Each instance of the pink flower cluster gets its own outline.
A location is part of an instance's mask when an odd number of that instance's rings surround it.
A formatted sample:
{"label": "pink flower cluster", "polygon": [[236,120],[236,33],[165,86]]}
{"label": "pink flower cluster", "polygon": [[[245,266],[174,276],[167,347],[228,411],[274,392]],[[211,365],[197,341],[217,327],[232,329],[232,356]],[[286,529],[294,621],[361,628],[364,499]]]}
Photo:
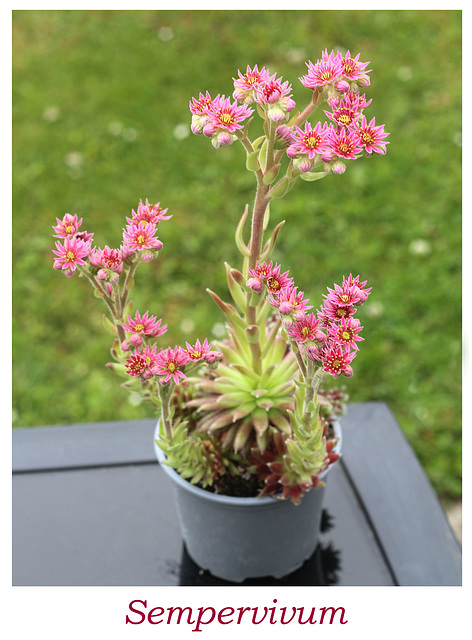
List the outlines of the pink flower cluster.
{"label": "pink flower cluster", "polygon": [[384,155],[388,143],[385,139],[389,134],[384,131],[384,125],[376,126],[374,117],[368,122],[362,111],[372,102],[366,100],[364,95],[360,95],[358,89],[369,85],[370,81],[366,67],[368,63],[359,62],[359,54],[352,59],[349,50],[344,57],[339,51],[329,53],[325,49],[321,59],[314,64],[308,61],[308,73],[300,79],[304,86],[313,90],[323,90],[327,92],[327,102],[332,111],[324,111],[330,122],[313,126],[306,121],[304,130],[296,126],[293,130],[286,154],[293,160],[295,168],[304,173],[312,169],[317,160],[324,163],[324,170],[329,173],[344,173],[346,167],[342,160],[356,160],[361,153]]}
{"label": "pink flower cluster", "polygon": [[245,104],[249,104],[256,102],[259,108],[263,110],[269,119],[277,123],[284,121],[288,119],[288,115],[295,107],[295,102],[291,96],[291,92],[292,88],[288,81],[283,81],[282,77],[277,78],[277,74],[270,75],[270,72],[263,67],[260,72],[257,65],[252,70],[248,65],[245,74],[238,70],[238,79],[234,79],[234,89],[233,96],[236,100]]}
{"label": "pink flower cluster", "polygon": [[[147,379],[158,377],[160,384],[167,385],[172,381],[177,384],[188,376],[184,373],[188,364],[200,362],[205,362],[211,367],[218,363],[222,357],[222,353],[215,351],[211,351],[211,344],[205,339],[202,344],[198,339],[194,345],[186,344],[186,349],[179,346],[157,350],[156,346],[152,347],[148,346],[144,348],[135,350],[126,361],[126,372],[131,376]],[[153,336],[162,335],[165,331],[165,326],[157,329]],[[157,327],[161,321],[153,323],[150,317],[149,326]],[[142,316],[148,318],[148,311]],[[135,330],[135,326],[130,327]]]}
{"label": "pink flower cluster", "polygon": [[85,231],[78,231],[83,221],[76,216],[66,213],[62,219],[56,218],[57,223],[53,228],[55,232],[54,237],[59,238],[56,244],[54,268],[63,270],[66,276],[73,276],[78,266],[87,266],[87,260],[91,271],[99,281],[104,281],[108,292],[111,293],[110,285],[118,282],[123,271],[123,264],[128,262],[134,258],[136,252],[140,252],[140,258],[145,261],[149,261],[155,257],[163,245],[157,236],[158,225],[161,220],[169,220],[172,216],[165,215],[168,209],[161,209],[159,204],[150,204],[146,198],[146,204],[141,200],[137,208],[137,212],[133,210],[131,218],[126,218],[128,224],[123,231],[123,241],[121,246],[117,249],[110,248],[107,244],[104,248],[92,247],[93,234]]}
{"label": "pink flower cluster", "polygon": [[303,346],[307,358],[321,366],[324,371],[336,378],[340,375],[351,376],[353,372],[351,363],[358,350],[358,343],[364,339],[359,335],[362,328],[359,320],[353,317],[358,306],[365,302],[372,289],[366,289],[366,282],[361,282],[358,276],[354,278],[350,275],[348,279],[344,278],[342,285],[334,285],[333,289],[328,289],[324,304],[316,314],[308,311],[313,308],[293,283],[293,279],[288,277],[288,272],[280,274],[280,266],[271,263],[258,265],[247,273],[251,276],[247,281],[247,286],[258,293],[267,295],[267,300],[271,306],[279,312],[283,319],[287,335],[296,343]]}
{"label": "pink flower cluster", "polygon": [[79,231],[83,219],[78,220],[77,216],[66,213],[62,220],[56,218],[57,225],[52,227],[55,232],[54,237],[62,239],[64,242],[56,241],[56,250],[52,251],[56,257],[53,265],[55,269],[62,269],[67,277],[71,277],[78,266],[85,265],[85,261],[91,253],[91,246],[93,238],[93,234]]}
{"label": "pink flower cluster", "polygon": [[214,100],[207,91],[204,96],[201,92],[197,101],[194,97],[190,103],[190,110],[192,114],[192,121],[191,128],[193,133],[198,135],[202,134],[212,139],[212,143],[215,148],[232,144],[235,138],[233,133],[244,126],[240,124],[254,112],[245,105],[238,105],[236,101],[231,102],[230,98],[218,95]]}
{"label": "pink flower cluster", "polygon": [[238,78],[234,79],[233,103],[228,97],[218,95],[214,100],[209,93],[200,93],[198,99],[191,98],[192,132],[210,137],[215,148],[231,144],[236,139],[235,132],[243,127],[243,123],[254,111],[247,106],[255,102],[260,114],[279,125],[277,131],[278,137],[288,146],[287,155],[293,160],[293,166],[302,173],[310,171],[316,164],[323,163],[325,172],[343,174],[346,168],[343,160],[356,159],[361,153],[385,155],[388,135],[384,130],[384,125],[376,125],[374,117],[368,122],[362,111],[371,103],[359,94],[359,88],[370,85],[368,63],[359,62],[359,53],[353,58],[348,50],[346,54],[325,50],[317,63],[307,62],[308,73],[299,79],[305,87],[322,93],[332,111],[324,111],[331,122],[312,124],[306,121],[303,128],[285,124],[296,105],[291,93],[292,88],[289,82],[263,68],[259,70],[257,64],[252,68],[248,65],[244,74],[238,69]]}

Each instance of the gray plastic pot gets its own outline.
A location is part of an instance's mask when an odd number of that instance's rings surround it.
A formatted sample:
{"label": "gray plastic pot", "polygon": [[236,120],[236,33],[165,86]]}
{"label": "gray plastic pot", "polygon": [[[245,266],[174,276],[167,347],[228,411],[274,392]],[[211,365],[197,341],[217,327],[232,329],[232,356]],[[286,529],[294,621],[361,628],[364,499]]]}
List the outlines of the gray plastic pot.
{"label": "gray plastic pot", "polygon": [[[304,494],[298,506],[287,500],[270,497],[241,498],[216,494],[202,489],[181,478],[176,471],[165,464],[160,465],[173,484],[182,534],[188,553],[195,563],[215,576],[228,581],[239,583],[249,578],[273,577],[279,579],[296,570],[312,555],[317,546],[325,487],[314,488]],[[157,424],[154,445],[157,458],[161,464],[166,458],[158,445],[159,428]],[[335,431],[338,440],[334,451],[340,453],[342,440],[341,426],[336,422]],[[325,482],[331,467],[319,476]]]}

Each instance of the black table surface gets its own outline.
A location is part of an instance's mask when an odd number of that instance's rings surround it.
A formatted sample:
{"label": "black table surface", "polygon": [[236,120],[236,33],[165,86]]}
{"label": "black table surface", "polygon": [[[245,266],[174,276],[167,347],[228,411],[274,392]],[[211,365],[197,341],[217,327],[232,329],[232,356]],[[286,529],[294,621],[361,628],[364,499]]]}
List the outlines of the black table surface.
{"label": "black table surface", "polygon": [[[156,461],[153,446],[155,419],[147,420],[13,429],[13,585],[34,586],[130,586],[223,585],[228,584],[199,569],[187,555],[180,532],[171,483]],[[378,586],[382,585],[441,586],[462,584],[461,550],[438,500],[423,470],[391,412],[384,403],[349,404],[343,420],[343,456],[330,472],[327,484],[319,547],[302,568],[282,580],[246,581],[243,585],[302,585]]]}

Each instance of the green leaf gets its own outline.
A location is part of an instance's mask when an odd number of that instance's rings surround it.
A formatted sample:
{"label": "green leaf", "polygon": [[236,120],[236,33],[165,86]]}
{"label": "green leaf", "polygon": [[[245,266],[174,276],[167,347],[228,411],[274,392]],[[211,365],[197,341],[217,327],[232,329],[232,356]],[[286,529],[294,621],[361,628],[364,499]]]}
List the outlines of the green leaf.
{"label": "green leaf", "polygon": [[323,178],[328,175],[330,175],[324,172],[310,172],[300,173],[300,177],[302,180],[309,181],[315,181]]}

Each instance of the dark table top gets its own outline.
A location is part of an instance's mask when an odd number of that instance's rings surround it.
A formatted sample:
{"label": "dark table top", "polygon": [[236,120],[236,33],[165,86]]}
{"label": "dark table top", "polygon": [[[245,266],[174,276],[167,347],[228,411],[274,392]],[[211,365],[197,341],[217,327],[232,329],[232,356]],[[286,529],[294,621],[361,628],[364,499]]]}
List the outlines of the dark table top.
{"label": "dark table top", "polygon": [[[154,419],[148,420],[14,429],[13,434],[13,585],[106,586],[222,585],[227,584],[200,570],[187,555],[181,536],[170,481],[155,460],[153,445]],[[387,406],[382,403],[350,404],[343,420],[343,457],[330,473],[327,484],[320,542],[316,551],[303,567],[283,580],[248,581],[242,584],[303,585],[461,585],[461,550],[440,504],[411,448]]]}

